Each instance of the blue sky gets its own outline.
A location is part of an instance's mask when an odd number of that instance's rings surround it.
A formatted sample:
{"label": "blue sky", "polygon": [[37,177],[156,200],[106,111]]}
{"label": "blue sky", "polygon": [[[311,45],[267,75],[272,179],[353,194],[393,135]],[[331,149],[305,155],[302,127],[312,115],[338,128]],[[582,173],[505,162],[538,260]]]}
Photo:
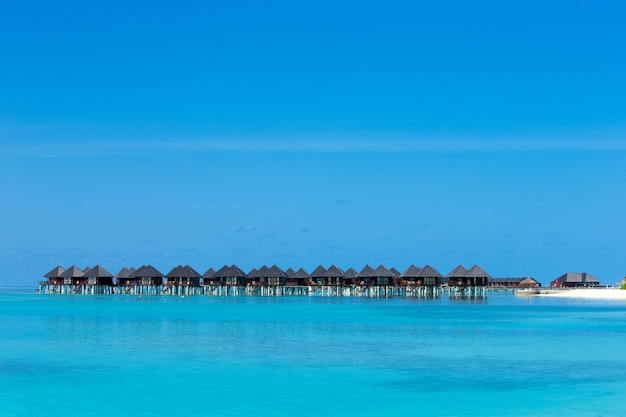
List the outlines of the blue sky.
{"label": "blue sky", "polygon": [[266,263],[311,270],[320,263],[360,269],[366,263],[398,268],[429,263],[445,274],[458,264],[480,264],[494,276],[533,276],[545,283],[566,271],[587,271],[612,284],[626,275],[626,190],[626,30],[622,21],[626,7],[619,2],[401,2],[137,2],[25,2],[0,6],[0,181],[3,230],[0,242],[0,264],[7,273],[0,277],[0,285],[31,285],[55,265],[102,265],[114,273],[122,267],[152,263],[165,273],[174,266],[188,263],[200,271],[234,262],[246,270]]}

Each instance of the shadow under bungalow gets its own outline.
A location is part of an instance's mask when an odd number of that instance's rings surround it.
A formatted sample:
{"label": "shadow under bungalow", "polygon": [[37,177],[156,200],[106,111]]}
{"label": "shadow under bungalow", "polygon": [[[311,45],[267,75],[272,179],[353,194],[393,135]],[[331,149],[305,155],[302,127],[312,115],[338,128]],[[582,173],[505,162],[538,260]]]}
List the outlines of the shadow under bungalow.
{"label": "shadow under bungalow", "polygon": [[[376,268],[366,265],[358,271],[352,268],[344,270],[335,265],[326,268],[321,264],[310,273],[302,268],[297,269],[291,268],[284,270],[276,265],[254,268],[246,273],[236,265],[225,265],[217,270],[210,268],[202,275],[189,265],[173,267],[166,275],[151,265],[145,265],[136,269],[124,267],[114,275],[100,265],[83,269],[74,265],[66,269],[59,265],[43,276],[47,279],[39,283],[39,292],[61,294],[118,294],[141,295],[209,295],[224,296],[247,295],[269,296],[290,295],[351,296],[385,297],[392,296],[436,297],[445,294],[456,296],[483,297],[488,290],[505,289],[536,288],[541,286],[534,278],[492,278],[481,266],[475,265],[468,269],[460,264],[445,276],[428,264],[423,267],[412,265],[402,272],[380,265]],[[552,282],[552,286],[567,286],[571,283],[593,285],[597,280],[589,274],[568,273]]]}

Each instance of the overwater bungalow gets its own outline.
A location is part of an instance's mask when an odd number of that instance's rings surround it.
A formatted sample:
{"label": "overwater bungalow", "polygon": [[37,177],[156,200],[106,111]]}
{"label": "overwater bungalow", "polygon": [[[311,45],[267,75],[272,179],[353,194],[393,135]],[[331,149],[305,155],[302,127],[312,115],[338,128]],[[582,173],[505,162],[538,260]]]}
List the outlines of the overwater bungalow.
{"label": "overwater bungalow", "polygon": [[47,280],[40,283],[40,284],[45,285],[57,285],[62,283],[64,279],[60,276],[66,270],[61,266],[57,266],[43,276],[48,279]]}
{"label": "overwater bungalow", "polygon": [[285,280],[285,285],[290,286],[297,286],[298,284],[298,277],[297,272],[291,267],[284,271],[286,277]]}
{"label": "overwater bungalow", "polygon": [[326,269],[322,266],[324,265],[319,265],[318,267],[314,269],[311,273],[309,278],[311,286],[312,285],[327,285],[326,276],[325,277]]}
{"label": "overwater bungalow", "polygon": [[370,274],[371,281],[370,281],[373,285],[382,286],[387,286],[394,285],[394,279],[395,277],[393,273],[383,265],[381,264],[374,270]]}
{"label": "overwater bungalow", "polygon": [[488,281],[488,286],[495,288],[538,288],[542,285],[532,277],[514,277],[512,278],[490,278]]}
{"label": "overwater bungalow", "polygon": [[168,285],[183,286],[192,286],[196,287],[200,286],[200,280],[201,276],[198,272],[188,265],[184,266],[180,265],[171,270],[166,276]]}
{"label": "overwater bungalow", "polygon": [[588,273],[584,272],[568,272],[551,281],[550,286],[553,287],[582,287],[597,286],[600,284],[600,280]]}
{"label": "overwater bungalow", "polygon": [[441,274],[434,268],[429,265],[423,267],[418,274],[417,279],[417,286],[427,286],[432,287],[441,285],[443,280],[443,275]]}
{"label": "overwater bungalow", "polygon": [[326,285],[337,286],[342,285],[346,278],[345,272],[335,265],[331,265],[324,273],[324,277]]}
{"label": "overwater bungalow", "polygon": [[266,276],[268,269],[269,269],[266,264],[257,269],[253,268],[246,276],[245,281],[246,285],[259,286],[264,285]]}
{"label": "overwater bungalow", "polygon": [[[118,273],[114,275],[114,279],[117,283],[119,285],[129,285],[130,283],[129,278],[131,273],[135,271],[134,267],[129,268],[125,267],[123,267]],[[126,281],[128,281],[128,284],[126,284]]]}
{"label": "overwater bungalow", "polygon": [[348,269],[344,271],[345,275],[345,282],[344,280],[345,285],[357,285],[357,275],[357,271],[353,268],[348,268]]}
{"label": "overwater bungalow", "polygon": [[145,265],[130,273],[129,277],[126,281],[125,285],[131,285],[154,286],[159,286],[163,284],[163,279],[164,275],[154,267],[151,265]]}
{"label": "overwater bungalow", "polygon": [[246,285],[258,285],[258,282],[259,284],[257,273],[258,275],[258,269],[253,267],[246,275],[245,281]]}
{"label": "overwater bungalow", "polygon": [[[474,265],[469,271],[460,265],[447,275],[449,286],[438,271],[428,265],[421,269],[413,264],[401,274],[380,264],[375,270],[366,264],[358,273],[351,267],[345,271],[333,264],[327,269],[321,264],[310,274],[301,267],[297,272],[293,267],[285,271],[276,265],[269,267],[265,265],[246,274],[236,265],[225,265],[216,272],[211,267],[202,276],[189,265],[175,267],[166,276],[151,265],[145,265],[136,270],[124,267],[114,276],[98,264],[86,273],[75,265],[66,270],[59,265],[43,276],[48,280],[40,282],[39,291],[46,293],[157,295],[247,295],[270,296],[299,295],[385,297],[394,296],[436,296],[445,292],[453,296],[472,297],[486,295],[485,285],[522,288],[540,286],[533,278],[502,278],[492,279],[480,266]],[[559,278],[570,279],[562,284],[557,281],[552,285],[593,285],[599,281],[587,273],[569,273]],[[167,286],[163,286],[165,277]]]}
{"label": "overwater bungalow", "polygon": [[99,265],[97,265],[83,274],[83,278],[87,278],[86,285],[113,286],[113,275],[108,271],[104,268]]}
{"label": "overwater bungalow", "polygon": [[265,275],[260,277],[262,281],[261,282],[265,285],[274,286],[278,286],[285,285],[286,280],[286,276],[285,272],[276,265],[266,269],[263,275]]}
{"label": "overwater bungalow", "polygon": [[475,287],[478,286],[488,286],[488,281],[491,276],[478,265],[473,265],[468,271],[466,278],[466,285]]}
{"label": "overwater bungalow", "polygon": [[233,277],[238,279],[236,281],[241,285],[245,285],[246,273],[242,270],[235,264],[234,263],[231,267],[231,282],[236,280],[232,280]]}
{"label": "overwater bungalow", "polygon": [[209,283],[209,285],[223,285],[225,282],[225,278],[229,275],[230,271],[230,266],[225,264],[225,265],[220,268],[212,274],[211,279]]}
{"label": "overwater bungalow", "polygon": [[307,271],[302,268],[295,272],[297,273],[298,277],[298,285],[301,286],[308,286],[310,283],[310,275]]}
{"label": "overwater bungalow", "polygon": [[214,276],[216,271],[211,267],[202,275],[202,284],[205,285],[214,285]]}
{"label": "overwater bungalow", "polygon": [[367,265],[361,269],[358,273],[356,277],[359,285],[370,285],[371,280],[370,275],[374,270],[373,268],[372,268],[368,265]]}
{"label": "overwater bungalow", "polygon": [[389,271],[393,273],[395,277],[399,277],[400,273],[396,268],[392,267],[388,269],[390,270]]}
{"label": "overwater bungalow", "polygon": [[446,277],[449,286],[462,286],[469,270],[460,264],[450,272]]}
{"label": "overwater bungalow", "polygon": [[214,274],[214,278],[218,281],[224,285],[231,286],[245,286],[246,280],[246,274],[237,266],[234,264],[230,266],[225,265],[221,268]]}
{"label": "overwater bungalow", "polygon": [[59,275],[59,278],[62,278],[63,280],[62,284],[67,285],[82,285],[86,282],[86,278],[83,277],[84,271],[77,267],[78,266],[73,265]]}
{"label": "overwater bungalow", "polygon": [[[118,285],[133,286],[141,285],[141,279],[136,277],[133,275],[138,269],[130,268],[125,279],[118,279],[117,283]],[[145,266],[146,265],[142,265],[139,269],[144,268]]]}
{"label": "overwater bungalow", "polygon": [[404,272],[399,275],[401,285],[405,285],[414,286],[416,285],[419,279],[419,274],[422,269],[414,265],[410,265]]}

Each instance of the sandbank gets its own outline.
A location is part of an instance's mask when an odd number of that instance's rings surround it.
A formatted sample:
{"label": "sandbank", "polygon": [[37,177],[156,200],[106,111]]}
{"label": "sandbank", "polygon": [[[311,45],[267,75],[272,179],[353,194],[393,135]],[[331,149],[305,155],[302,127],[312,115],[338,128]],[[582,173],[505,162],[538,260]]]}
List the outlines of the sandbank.
{"label": "sandbank", "polygon": [[615,300],[619,300],[621,299],[626,300],[626,290],[622,290],[617,288],[577,288],[575,289],[550,290],[538,292],[537,296],[573,298],[600,299]]}

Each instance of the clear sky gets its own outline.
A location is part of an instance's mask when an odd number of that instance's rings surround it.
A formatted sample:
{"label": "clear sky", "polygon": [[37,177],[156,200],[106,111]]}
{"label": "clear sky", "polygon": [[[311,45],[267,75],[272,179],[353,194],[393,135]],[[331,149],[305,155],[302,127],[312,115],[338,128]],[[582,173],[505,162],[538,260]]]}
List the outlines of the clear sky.
{"label": "clear sky", "polygon": [[399,268],[429,263],[445,275],[458,264],[479,264],[495,277],[533,276],[544,283],[567,271],[586,271],[611,284],[626,276],[626,9],[622,1],[444,1],[422,2],[315,1],[41,2],[24,0],[0,5],[0,211],[2,222],[0,245],[1,285],[33,285],[55,265],[103,266],[114,273],[122,267],[151,263],[165,273],[178,264],[190,264],[200,272],[234,262],[246,270],[266,264],[311,269],[320,264],[359,269],[367,263]]}

